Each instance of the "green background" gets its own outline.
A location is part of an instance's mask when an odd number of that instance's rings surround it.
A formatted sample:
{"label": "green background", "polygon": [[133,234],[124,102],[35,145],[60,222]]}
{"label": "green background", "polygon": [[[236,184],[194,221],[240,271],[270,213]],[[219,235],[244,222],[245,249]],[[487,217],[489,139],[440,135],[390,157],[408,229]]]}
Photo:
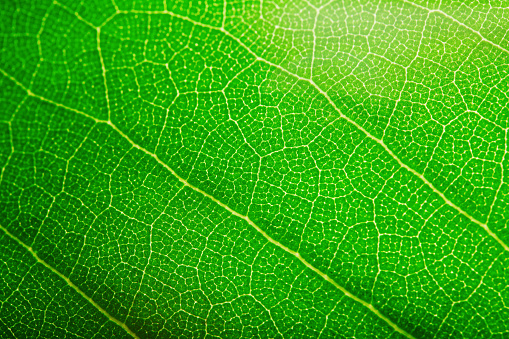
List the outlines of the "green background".
{"label": "green background", "polygon": [[509,2],[505,1],[322,1],[212,0],[190,1],[5,1],[0,4],[0,330],[1,338],[419,338],[509,338],[509,164],[508,149],[509,105]]}

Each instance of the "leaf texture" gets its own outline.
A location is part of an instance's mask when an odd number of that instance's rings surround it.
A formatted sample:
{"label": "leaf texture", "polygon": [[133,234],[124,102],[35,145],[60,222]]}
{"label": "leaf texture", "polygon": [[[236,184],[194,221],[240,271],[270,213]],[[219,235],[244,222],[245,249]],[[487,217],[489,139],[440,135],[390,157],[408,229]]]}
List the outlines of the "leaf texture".
{"label": "leaf texture", "polygon": [[2,338],[501,338],[509,337],[509,171],[508,145],[509,111],[509,1],[271,1],[257,0],[75,1],[63,0],[26,2],[9,0],[0,3],[0,333]]}

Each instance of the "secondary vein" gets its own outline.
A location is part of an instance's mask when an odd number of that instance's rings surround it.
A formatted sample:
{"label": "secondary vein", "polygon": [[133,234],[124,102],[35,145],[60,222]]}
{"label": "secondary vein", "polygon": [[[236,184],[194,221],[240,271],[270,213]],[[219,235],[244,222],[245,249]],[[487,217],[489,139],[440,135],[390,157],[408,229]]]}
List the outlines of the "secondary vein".
{"label": "secondary vein", "polygon": [[107,124],[109,125],[131,144],[134,148],[138,149],[153,158],[173,175],[177,179],[184,185],[208,198],[235,216],[244,220],[258,232],[268,241],[281,249],[297,258],[300,262],[327,281],[346,295],[366,307],[393,328],[394,330],[411,339],[416,339],[412,335],[402,329],[384,315],[371,304],[359,298],[340,285],[326,274],[311,264],[297,252],[292,250],[274,239],[256,224],[247,216],[239,213],[211,195],[197,187],[191,184],[186,180],[178,175],[175,171],[164,162],[155,154],[138,145],[112,123],[108,122]]}
{"label": "secondary vein", "polygon": [[[210,199],[233,215],[244,220],[266,239],[269,242],[281,249],[297,258],[301,263],[338,289],[346,296],[361,304],[368,309],[394,329],[397,332],[410,339],[417,339],[401,328],[378,310],[371,304],[353,294],[330,277],[310,263],[297,252],[291,249],[274,239],[256,224],[247,216],[239,213],[211,195],[197,187],[192,185],[188,181],[181,177],[155,154],[137,144],[132,140],[114,124],[110,121],[100,120],[86,113],[76,109],[68,107],[62,104],[35,94],[22,85],[18,80],[11,76],[2,69],[0,69],[1,73],[8,77],[14,82],[26,91],[29,95],[62,108],[64,108],[93,120],[97,123],[101,123],[109,125],[135,148],[152,157],[178,180],[184,185]],[[33,250],[14,236],[9,233],[8,230],[0,226],[1,229],[24,247],[40,262],[58,275],[86,299],[96,307],[111,320],[118,324],[136,338],[139,338],[125,324],[114,318],[84,293],[66,277],[49,265],[40,259]]]}
{"label": "secondary vein", "polygon": [[127,325],[116,318],[109,313],[92,299],[87,295],[66,276],[64,275],[52,266],[38,256],[36,252],[17,237],[11,233],[4,227],[0,225],[0,229],[9,237],[27,250],[35,259],[39,263],[51,271],[64,281],[79,294],[110,320],[118,325],[122,328],[130,335],[134,338],[139,339],[139,336],[130,329]]}
{"label": "secondary vein", "polygon": [[[423,174],[418,172],[406,164],[384,143],[382,139],[377,138],[355,121],[343,113],[326,92],[311,79],[302,77],[290,71],[285,68],[266,59],[258,55],[253,51],[237,37],[228,31],[223,26],[218,27],[202,23],[185,16],[166,10],[160,11],[139,11],[135,10],[127,11],[118,11],[107,20],[109,21],[116,15],[123,13],[166,14],[202,27],[221,32],[235,41],[259,61],[276,68],[286,73],[291,76],[308,83],[327,99],[328,102],[334,109],[338,113],[340,117],[353,125],[371,139],[384,148],[387,152],[399,165],[407,170],[424,182],[435,193],[441,197],[445,203],[470,220],[485,230],[504,250],[509,251],[509,246],[490,229],[487,224],[477,219],[447,198],[444,193],[437,189],[430,181],[425,178]],[[501,46],[487,39],[479,32],[469,27],[441,10],[430,10],[422,6],[416,4],[408,0],[403,0],[409,4],[433,12],[441,14],[478,35],[482,40],[487,42],[505,52],[509,53],[509,51],[505,49]],[[98,29],[99,27],[92,26]]]}
{"label": "secondary vein", "polygon": [[181,19],[206,28],[220,31],[235,41],[258,60],[278,69],[300,80],[307,82],[321,94],[324,96],[329,103],[340,116],[361,131],[368,137],[383,147],[386,151],[399,165],[407,170],[420,179],[437,194],[443,199],[445,203],[470,220],[482,228],[507,251],[509,251],[509,246],[502,241],[487,225],[474,217],[455,204],[449,199],[428,180],[421,174],[403,162],[381,139],[377,138],[351,118],[344,114],[326,92],[311,79],[305,78],[293,73],[281,66],[271,62],[259,56],[254,52],[238,38],[223,28],[218,28],[213,26],[202,24],[184,16],[167,11],[166,13]]}

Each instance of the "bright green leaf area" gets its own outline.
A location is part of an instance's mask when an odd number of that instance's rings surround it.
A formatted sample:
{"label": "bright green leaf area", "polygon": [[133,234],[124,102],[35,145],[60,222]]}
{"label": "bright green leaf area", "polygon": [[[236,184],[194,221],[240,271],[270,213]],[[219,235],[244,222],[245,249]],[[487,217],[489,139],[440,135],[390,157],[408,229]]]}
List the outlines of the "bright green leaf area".
{"label": "bright green leaf area", "polygon": [[0,338],[509,338],[509,1],[469,1],[209,0],[157,0],[33,1],[3,0],[0,7]]}

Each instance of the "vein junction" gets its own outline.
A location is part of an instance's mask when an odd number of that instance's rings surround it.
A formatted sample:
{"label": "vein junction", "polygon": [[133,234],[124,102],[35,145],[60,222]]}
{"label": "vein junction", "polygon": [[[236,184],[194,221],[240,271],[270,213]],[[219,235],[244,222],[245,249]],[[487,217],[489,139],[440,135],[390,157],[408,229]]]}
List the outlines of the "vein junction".
{"label": "vein junction", "polygon": [[[27,89],[13,77],[8,74],[2,69],[0,72],[15,82],[22,88],[27,91],[28,95],[57,106],[79,114],[93,120],[97,123],[106,124],[110,126],[135,148],[152,157],[162,166],[167,170],[185,186],[190,188],[211,200],[235,216],[244,220],[268,241],[284,251],[291,254],[307,267],[342,292],[348,297],[361,304],[368,309],[385,322],[397,332],[411,339],[415,339],[412,335],[401,328],[384,315],[371,304],[359,298],[341,286],[326,274],[312,265],[297,252],[290,249],[271,237],[248,217],[237,212],[228,206],[204,191],[192,185],[187,181],[181,177],[171,168],[167,164],[160,160],[158,156],[135,143],[131,139],[109,120],[100,120],[91,116],[86,113],[50,100],[36,94]],[[130,330],[127,326],[111,316],[95,302],[85,294],[67,278],[39,258],[35,252],[1,226],[2,230],[24,247],[40,262],[64,280],[80,294],[97,308],[111,320],[123,328],[134,337],[137,338],[136,334]]]}

